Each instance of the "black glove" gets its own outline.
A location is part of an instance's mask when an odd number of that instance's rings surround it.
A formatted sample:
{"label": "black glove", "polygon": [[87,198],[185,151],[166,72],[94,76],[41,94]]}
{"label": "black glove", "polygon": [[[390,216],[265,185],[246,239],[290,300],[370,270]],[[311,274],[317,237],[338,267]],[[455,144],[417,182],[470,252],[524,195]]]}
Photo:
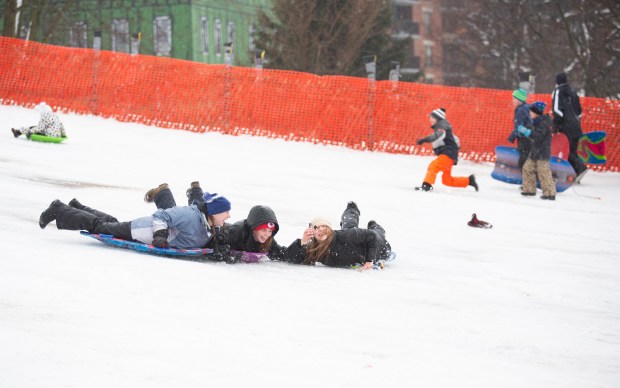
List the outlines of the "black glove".
{"label": "black glove", "polygon": [[168,248],[168,230],[166,229],[162,229],[157,231],[153,234],[153,240],[152,245],[159,248]]}
{"label": "black glove", "polygon": [[513,130],[513,132],[511,132],[511,134],[507,139],[508,142],[513,144],[517,138],[519,133]]}
{"label": "black glove", "polygon": [[421,138],[416,141],[417,145],[421,145],[427,141],[423,138]]}
{"label": "black glove", "polygon": [[211,256],[212,259],[216,261],[227,261],[230,256],[230,246],[227,244],[218,244],[214,250],[214,251]]}

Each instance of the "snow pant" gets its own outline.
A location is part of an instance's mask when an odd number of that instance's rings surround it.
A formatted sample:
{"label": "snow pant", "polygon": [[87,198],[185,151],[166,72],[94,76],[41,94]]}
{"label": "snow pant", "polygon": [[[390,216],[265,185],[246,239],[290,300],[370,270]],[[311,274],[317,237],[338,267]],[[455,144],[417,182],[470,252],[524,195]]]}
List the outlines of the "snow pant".
{"label": "snow pant", "polygon": [[69,204],[69,206],[70,206],[77,209],[83,210],[96,216],[100,218],[102,221],[107,222],[119,222],[118,219],[105,213],[81,204],[77,199],[73,199]]}
{"label": "snow pant", "polygon": [[94,234],[105,234],[129,241],[133,240],[131,233],[131,222],[107,222],[103,220],[107,217],[112,217],[102,212],[91,209],[99,214],[99,216],[85,210],[75,208],[61,203],[56,207],[56,225],[58,229],[67,230],[84,230]]}
{"label": "snow pant", "polygon": [[531,148],[532,144],[531,139],[524,137],[517,137],[517,149],[519,152],[518,167],[522,169],[525,163],[528,158]]}
{"label": "snow pant", "polygon": [[446,155],[441,154],[434,160],[430,164],[427,170],[427,173],[424,179],[425,182],[431,185],[435,184],[436,177],[439,172],[442,172],[442,183],[447,186],[458,187],[467,187],[469,184],[469,177],[453,177],[451,174],[452,166],[454,165],[454,161]]}
{"label": "snow pant", "polygon": [[571,165],[575,171],[578,176],[580,174],[587,169],[585,164],[579,157],[577,152],[579,141],[581,136],[568,137],[569,145],[569,152],[568,161]]}
{"label": "snow pant", "polygon": [[[369,229],[377,236],[378,252],[377,260],[383,260],[387,259],[391,252],[391,246],[386,240],[385,236],[386,234],[385,229],[380,225],[372,221],[369,224]],[[360,213],[358,209],[354,207],[347,207],[344,211],[341,217],[341,230],[350,229],[359,227],[359,221]]]}
{"label": "snow pant", "polygon": [[523,178],[522,185],[522,193],[536,194],[536,181],[537,175],[540,182],[543,193],[543,196],[556,196],[556,190],[555,183],[552,176],[549,160],[537,160],[527,159],[523,167],[522,174]]}

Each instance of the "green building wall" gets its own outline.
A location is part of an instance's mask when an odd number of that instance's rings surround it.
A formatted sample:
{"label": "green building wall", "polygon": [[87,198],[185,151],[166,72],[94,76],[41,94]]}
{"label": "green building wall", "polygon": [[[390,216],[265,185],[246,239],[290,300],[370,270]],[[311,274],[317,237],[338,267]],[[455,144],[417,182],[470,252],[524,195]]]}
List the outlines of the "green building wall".
{"label": "green building wall", "polygon": [[[131,36],[140,33],[139,54],[155,55],[154,19],[158,17],[169,17],[171,22],[171,46],[170,57],[206,63],[225,63],[225,45],[228,41],[229,31],[234,27],[233,53],[235,65],[248,66],[253,64],[254,54],[251,50],[251,30],[256,28],[259,10],[270,8],[271,0],[73,0],[69,3],[65,1],[50,0],[46,10],[40,20],[40,28],[30,32],[30,39],[57,45],[87,47],[92,48],[96,31],[101,31],[101,50],[112,50],[112,20],[117,19],[125,19],[128,23],[128,32],[127,41],[131,43]],[[221,44],[216,43],[216,27],[219,23],[221,34]],[[70,40],[73,29],[73,35],[83,37],[78,44]],[[29,18],[27,10],[20,15],[22,21]],[[0,5],[3,10],[7,0],[0,0]],[[60,24],[58,14],[65,15]],[[76,29],[76,23],[82,23],[82,27]],[[203,29],[206,24],[206,34]]]}

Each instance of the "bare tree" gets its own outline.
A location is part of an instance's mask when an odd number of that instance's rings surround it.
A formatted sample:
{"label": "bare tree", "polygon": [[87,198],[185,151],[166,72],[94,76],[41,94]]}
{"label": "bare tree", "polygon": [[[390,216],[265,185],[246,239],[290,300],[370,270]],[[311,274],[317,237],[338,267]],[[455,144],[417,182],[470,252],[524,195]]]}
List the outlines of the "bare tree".
{"label": "bare tree", "polygon": [[367,53],[377,55],[382,59],[401,60],[404,56],[405,44],[394,42],[391,38],[391,2],[387,0],[309,0],[305,1],[287,0],[275,0],[270,14],[264,12],[260,13],[259,30],[255,44],[267,51],[269,60],[268,67],[309,72],[322,75],[359,75],[364,66],[360,58]]}
{"label": "bare tree", "polygon": [[[510,89],[516,86],[518,72],[531,71],[537,75],[537,90],[543,91],[553,90],[555,73],[562,71],[568,71],[572,85],[583,89],[586,95],[618,98],[620,94],[620,29],[620,2],[613,0],[478,0],[461,3],[461,18],[455,17],[453,21],[457,44],[452,45],[460,54],[455,56],[470,73],[467,77],[455,78],[455,83],[467,79],[470,86]],[[448,62],[447,66],[457,66]]]}

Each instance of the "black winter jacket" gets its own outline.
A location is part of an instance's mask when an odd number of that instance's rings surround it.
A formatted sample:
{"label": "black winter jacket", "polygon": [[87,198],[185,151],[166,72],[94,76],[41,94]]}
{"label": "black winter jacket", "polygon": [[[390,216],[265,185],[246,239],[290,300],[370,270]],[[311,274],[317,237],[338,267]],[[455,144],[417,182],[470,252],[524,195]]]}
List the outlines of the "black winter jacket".
{"label": "black winter jacket", "polygon": [[[270,207],[257,205],[252,208],[249,213],[247,219],[239,221],[228,227],[223,230],[218,237],[218,243],[223,244],[228,244],[231,250],[251,252],[259,252],[260,248],[260,244],[254,240],[252,231],[257,226],[269,222],[273,222],[275,226],[272,236],[276,235],[279,229],[279,226],[274,212]],[[274,239],[267,255],[272,259],[279,260],[283,258],[286,248],[279,245]]]}
{"label": "black winter jacket", "polygon": [[[329,255],[323,264],[333,267],[349,267],[356,264],[361,264],[387,258],[389,251],[373,231],[367,229],[355,228],[343,230],[335,230],[333,239],[331,245]],[[297,239],[288,247],[284,260],[296,264],[302,264],[306,257],[306,251],[307,245],[301,246],[301,240]]]}
{"label": "black winter jacket", "polygon": [[552,102],[553,122],[555,129],[567,135],[568,139],[580,137],[582,134],[582,129],[580,120],[582,112],[579,96],[574,92],[568,84],[557,85],[552,94]]}
{"label": "black winter jacket", "polygon": [[529,159],[534,160],[549,160],[551,152],[552,132],[552,120],[546,113],[533,120],[532,130],[530,137],[532,140],[532,145],[529,154]]}
{"label": "black winter jacket", "polygon": [[456,165],[458,161],[459,144],[457,139],[453,134],[451,125],[446,119],[441,120],[431,127],[434,131],[433,134],[423,138],[424,141],[432,143],[433,150],[436,155],[444,154],[452,159]]}

